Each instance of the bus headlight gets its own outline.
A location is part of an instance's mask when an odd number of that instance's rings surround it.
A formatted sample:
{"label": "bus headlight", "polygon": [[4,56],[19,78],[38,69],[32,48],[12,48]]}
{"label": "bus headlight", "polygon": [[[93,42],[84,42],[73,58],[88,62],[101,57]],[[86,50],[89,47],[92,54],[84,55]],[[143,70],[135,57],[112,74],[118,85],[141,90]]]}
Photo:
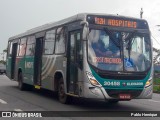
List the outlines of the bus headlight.
{"label": "bus headlight", "polygon": [[95,85],[99,85],[99,83],[94,79],[90,79],[91,84]]}
{"label": "bus headlight", "polygon": [[150,78],[146,83],[145,87],[147,87],[151,85],[152,83],[152,78]]}
{"label": "bus headlight", "polygon": [[88,78],[92,85],[100,85],[100,84],[90,72],[86,72]]}

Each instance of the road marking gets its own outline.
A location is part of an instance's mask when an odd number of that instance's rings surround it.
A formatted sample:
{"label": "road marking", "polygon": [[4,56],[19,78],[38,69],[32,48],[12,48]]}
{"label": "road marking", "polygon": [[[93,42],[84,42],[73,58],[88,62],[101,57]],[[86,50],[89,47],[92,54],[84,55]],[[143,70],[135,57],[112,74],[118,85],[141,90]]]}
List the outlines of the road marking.
{"label": "road marking", "polygon": [[153,100],[149,100],[149,101],[156,102],[160,102],[160,101]]}
{"label": "road marking", "polygon": [[7,102],[1,99],[0,98],[0,103],[5,104],[7,104]]}
{"label": "road marking", "polygon": [[18,109],[14,109],[14,111],[21,112],[24,110]]}

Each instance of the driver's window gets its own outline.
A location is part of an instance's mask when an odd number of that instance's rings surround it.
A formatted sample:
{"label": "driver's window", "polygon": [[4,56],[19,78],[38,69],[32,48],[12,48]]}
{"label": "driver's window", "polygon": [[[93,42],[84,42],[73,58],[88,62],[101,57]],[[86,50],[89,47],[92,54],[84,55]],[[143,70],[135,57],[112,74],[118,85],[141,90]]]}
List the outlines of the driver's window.
{"label": "driver's window", "polygon": [[146,42],[143,38],[143,53],[146,59],[149,60],[150,60],[150,52],[151,50],[149,42],[148,43],[146,39]]}
{"label": "driver's window", "polygon": [[132,51],[136,52],[141,54],[142,52],[142,47],[143,49],[142,43],[143,45],[142,40],[142,38],[137,36],[138,37],[133,38],[132,43],[133,41],[132,46]]}

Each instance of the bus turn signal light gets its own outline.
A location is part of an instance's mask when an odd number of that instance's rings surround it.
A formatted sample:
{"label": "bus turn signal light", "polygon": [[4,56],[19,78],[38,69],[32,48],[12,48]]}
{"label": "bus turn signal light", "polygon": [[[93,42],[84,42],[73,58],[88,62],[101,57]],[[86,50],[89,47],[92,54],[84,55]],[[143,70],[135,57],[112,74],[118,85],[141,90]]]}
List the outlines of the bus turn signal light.
{"label": "bus turn signal light", "polygon": [[99,85],[99,84],[95,79],[91,79],[90,77],[90,80],[91,84],[95,85]]}
{"label": "bus turn signal light", "polygon": [[151,85],[152,81],[152,79],[149,79],[146,83],[145,87],[147,87]]}

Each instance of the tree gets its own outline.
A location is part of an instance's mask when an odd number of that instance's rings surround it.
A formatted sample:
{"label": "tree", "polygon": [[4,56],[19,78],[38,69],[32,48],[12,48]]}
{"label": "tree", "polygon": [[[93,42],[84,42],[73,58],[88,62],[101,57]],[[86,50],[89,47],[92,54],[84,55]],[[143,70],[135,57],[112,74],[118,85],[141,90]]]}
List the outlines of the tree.
{"label": "tree", "polygon": [[156,54],[153,58],[154,65],[155,64],[160,64],[160,49],[157,49],[153,47],[153,52],[157,53]]}
{"label": "tree", "polygon": [[0,60],[0,63],[5,65],[6,63],[6,61],[2,60]]}

